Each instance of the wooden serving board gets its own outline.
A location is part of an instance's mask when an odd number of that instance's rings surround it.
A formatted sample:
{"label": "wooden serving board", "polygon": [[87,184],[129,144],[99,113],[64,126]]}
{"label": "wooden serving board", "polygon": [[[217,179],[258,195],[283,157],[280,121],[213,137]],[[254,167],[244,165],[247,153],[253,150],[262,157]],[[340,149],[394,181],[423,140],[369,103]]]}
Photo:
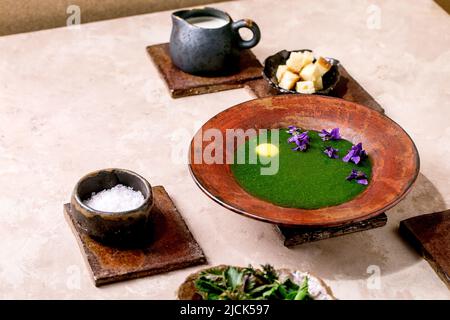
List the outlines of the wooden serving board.
{"label": "wooden serving board", "polygon": [[152,234],[150,243],[140,248],[127,249],[111,247],[98,242],[82,232],[73,218],[69,204],[64,204],[64,213],[67,220],[72,229],[91,272],[95,285],[99,286],[110,283],[162,273],[206,263],[206,258],[201,248],[192,235],[180,214],[164,188],[160,186],[152,187],[154,198],[154,207],[152,211]]}
{"label": "wooden serving board", "polygon": [[450,288],[450,210],[446,211],[422,215],[407,219],[400,222],[399,231],[424,257],[430,264],[444,282]]}
{"label": "wooden serving board", "polygon": [[[239,68],[238,72],[227,76],[207,77],[197,76],[186,73],[174,66],[171,60],[169,52],[169,43],[147,46],[147,52],[154,63],[165,82],[173,98],[177,98],[245,87],[251,90],[255,96],[259,98],[271,96],[279,94],[268,83],[262,76],[263,67],[251,50],[244,50],[241,55]],[[347,71],[342,65],[339,65],[340,80],[332,94],[333,96],[359,103],[380,112],[384,112],[384,110],[375,100]]]}
{"label": "wooden serving board", "polygon": [[443,10],[447,12],[447,14],[450,14],[450,1],[448,0],[434,0]]}
{"label": "wooden serving board", "polygon": [[244,87],[246,82],[263,77],[261,71],[263,67],[253,53],[249,50],[243,50],[240,59],[239,68],[238,72],[230,75],[213,77],[205,77],[192,75],[184,72],[173,65],[169,52],[169,43],[153,45],[147,47],[147,52],[157,67],[159,72],[166,83],[172,97],[177,98],[189,96],[216,92]]}
{"label": "wooden serving board", "polygon": [[[380,105],[347,71],[340,63],[338,67],[340,75],[340,79],[335,89],[331,92],[331,96],[340,98],[361,104],[384,114],[384,109]],[[248,82],[246,85],[258,98],[262,98],[270,96],[279,95],[279,93],[264,79],[259,79]]]}

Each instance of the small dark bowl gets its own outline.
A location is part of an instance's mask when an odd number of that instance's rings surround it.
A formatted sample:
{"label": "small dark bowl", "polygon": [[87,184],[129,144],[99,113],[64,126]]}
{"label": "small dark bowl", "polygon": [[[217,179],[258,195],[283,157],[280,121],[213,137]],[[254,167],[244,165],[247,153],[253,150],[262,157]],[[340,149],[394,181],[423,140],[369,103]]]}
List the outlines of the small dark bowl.
{"label": "small dark bowl", "polygon": [[[81,178],[74,188],[71,199],[71,208],[74,218],[81,229],[90,236],[101,242],[118,246],[133,246],[147,241],[149,237],[149,221],[150,215],[153,205],[153,196],[151,187],[147,180],[132,171],[121,169],[105,169],[90,173]],[[83,201],[91,197],[93,192],[97,193],[105,189],[110,189],[118,184],[123,184],[141,192],[144,197],[144,203],[139,207],[135,209],[121,212],[112,212],[110,213],[96,210],[84,204]]]}
{"label": "small dark bowl", "polygon": [[[263,76],[273,88],[275,88],[279,93],[286,94],[301,94],[294,90],[287,90],[282,88],[278,86],[278,82],[276,78],[276,72],[279,65],[284,65],[288,59],[291,52],[303,52],[307,51],[311,52],[313,50],[305,49],[291,51],[283,50],[267,58],[264,63]],[[322,78],[323,84],[323,89],[315,92],[314,94],[325,95],[329,95],[336,86],[340,78],[339,70],[338,69],[339,61],[335,59],[326,57],[325,59],[332,64],[331,68],[328,72],[324,74]]]}

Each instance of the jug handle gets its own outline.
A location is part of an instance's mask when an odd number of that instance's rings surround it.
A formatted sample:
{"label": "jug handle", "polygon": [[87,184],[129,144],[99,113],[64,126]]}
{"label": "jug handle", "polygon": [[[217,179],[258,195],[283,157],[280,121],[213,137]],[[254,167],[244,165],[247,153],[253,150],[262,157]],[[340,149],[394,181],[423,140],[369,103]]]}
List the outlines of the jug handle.
{"label": "jug handle", "polygon": [[[232,23],[232,30],[237,33],[238,41],[238,46],[242,49],[249,49],[257,45],[261,39],[261,35],[260,30],[257,24],[253,21],[249,19],[243,19]],[[253,34],[253,35],[252,39],[248,40],[243,40],[240,35],[238,30],[242,28],[247,28],[251,30]]]}

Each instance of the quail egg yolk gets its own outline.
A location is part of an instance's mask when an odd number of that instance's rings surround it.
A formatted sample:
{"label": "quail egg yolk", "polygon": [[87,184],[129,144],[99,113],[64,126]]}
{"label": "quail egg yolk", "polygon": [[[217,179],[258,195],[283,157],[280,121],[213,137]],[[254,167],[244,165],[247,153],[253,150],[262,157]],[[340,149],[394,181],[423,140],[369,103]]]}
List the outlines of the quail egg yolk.
{"label": "quail egg yolk", "polygon": [[263,143],[256,146],[255,151],[258,155],[266,157],[271,157],[276,156],[279,152],[279,151],[278,147],[272,144],[268,143]]}

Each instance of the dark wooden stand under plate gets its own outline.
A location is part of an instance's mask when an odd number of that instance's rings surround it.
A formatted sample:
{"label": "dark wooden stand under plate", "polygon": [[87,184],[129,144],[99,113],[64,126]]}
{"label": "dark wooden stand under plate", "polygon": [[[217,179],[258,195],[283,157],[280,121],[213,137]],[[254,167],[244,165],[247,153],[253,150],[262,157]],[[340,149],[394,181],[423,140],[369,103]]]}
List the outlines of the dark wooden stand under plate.
{"label": "dark wooden stand under plate", "polygon": [[300,244],[317,241],[348,234],[380,227],[384,226],[387,222],[387,217],[385,213],[383,213],[375,217],[362,221],[349,224],[342,226],[319,228],[305,228],[307,227],[300,228],[275,226],[276,230],[278,230],[286,247],[292,247]]}
{"label": "dark wooden stand under plate", "polygon": [[110,283],[162,273],[206,263],[206,258],[201,248],[192,235],[179,212],[162,185],[152,188],[154,197],[154,207],[152,211],[152,239],[149,244],[139,248],[125,249],[107,246],[96,241],[81,231],[71,214],[70,204],[64,204],[64,214],[74,233],[83,254],[90,268],[95,285],[99,286]]}

